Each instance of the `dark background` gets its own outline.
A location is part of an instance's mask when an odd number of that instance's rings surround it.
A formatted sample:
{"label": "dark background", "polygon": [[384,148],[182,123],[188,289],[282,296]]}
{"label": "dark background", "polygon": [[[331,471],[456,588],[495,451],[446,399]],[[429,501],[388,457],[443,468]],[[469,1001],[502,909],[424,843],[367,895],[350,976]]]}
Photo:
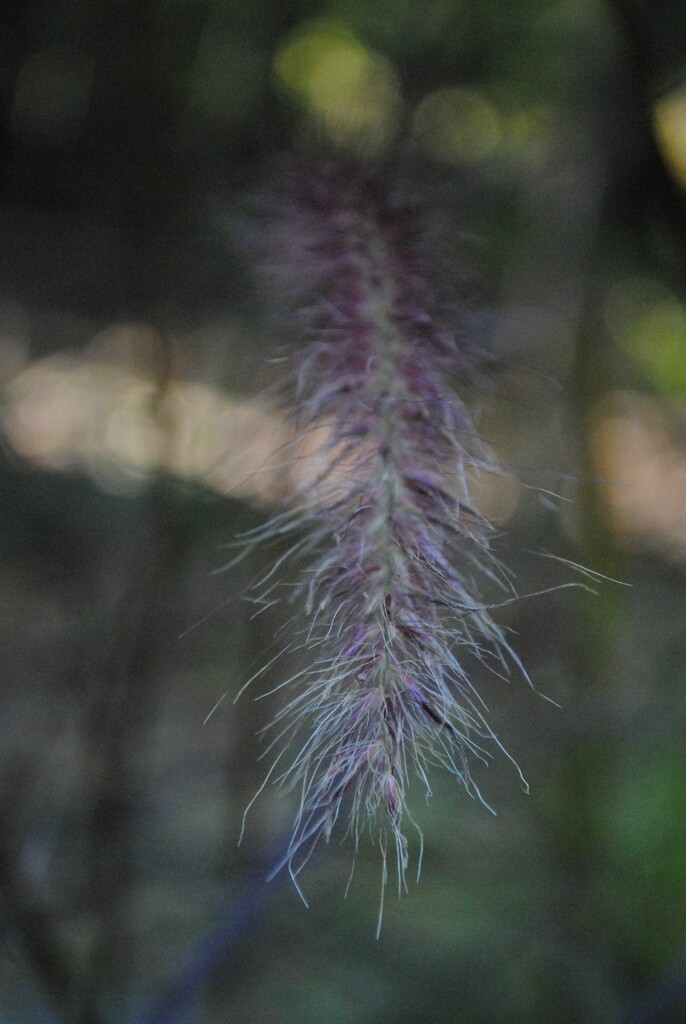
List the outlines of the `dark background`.
{"label": "dark background", "polygon": [[[1,471],[0,1018],[8,1024],[371,1022],[677,1022],[686,1014],[686,444],[686,8],[681,1],[602,3],[573,0],[333,0],[327,2],[9,0],[0,15],[0,285]],[[439,776],[429,805],[418,790],[412,808],[427,838],[422,879],[399,902],[389,887],[381,940],[373,939],[381,876],[378,849],[362,847],[346,900],[352,849],[335,841],[320,850],[302,880],[312,905],[306,911],[286,878],[264,879],[288,840],[295,798],[267,790],[252,810],[242,846],[236,847],[243,809],[263,779],[259,737],[275,703],[229,700],[270,651],[287,611],[277,606],[258,618],[243,594],[274,552],[257,553],[224,573],[232,537],[266,519],[284,482],[246,475],[268,455],[273,430],[259,394],[275,377],[268,361],[289,327],[260,301],[249,256],[250,190],[288,150],[327,149],[400,166],[452,239],[441,273],[469,303],[469,331],[498,357],[479,423],[514,476],[482,503],[503,527],[497,553],[516,570],[521,595],[583,579],[548,553],[617,579],[522,600],[497,612],[542,697],[520,680],[478,680],[497,732],[530,781],[527,797],[507,760],[474,771],[496,817]],[[260,683],[269,690],[286,670],[276,663]]]}

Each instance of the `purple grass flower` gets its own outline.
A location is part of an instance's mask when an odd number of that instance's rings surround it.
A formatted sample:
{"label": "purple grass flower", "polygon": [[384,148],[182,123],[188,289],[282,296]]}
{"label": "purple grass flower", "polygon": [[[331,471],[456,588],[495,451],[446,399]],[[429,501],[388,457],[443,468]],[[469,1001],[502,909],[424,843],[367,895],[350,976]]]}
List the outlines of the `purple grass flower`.
{"label": "purple grass flower", "polygon": [[[406,805],[411,781],[417,778],[430,793],[429,771],[438,764],[457,776],[471,795],[482,798],[468,766],[471,758],[487,760],[493,747],[503,748],[485,719],[485,707],[470,679],[477,661],[503,676],[518,661],[479,595],[485,577],[506,584],[508,577],[489,548],[492,525],[474,508],[468,493],[474,474],[500,472],[490,452],[478,437],[465,404],[452,387],[477,383],[483,358],[449,328],[432,284],[431,243],[421,207],[388,184],[383,174],[347,171],[332,163],[308,167],[293,163],[281,176],[273,197],[266,252],[271,282],[292,296],[300,341],[292,358],[297,445],[292,468],[297,491],[288,507],[250,537],[252,541],[294,533],[293,556],[299,562],[294,596],[303,598],[302,625],[295,643],[308,651],[309,665],[281,685],[294,694],[275,716],[277,757],[269,774],[301,795],[290,842],[283,862],[295,880],[319,838],[328,838],[339,820],[357,844],[366,828],[378,839],[385,859],[391,839],[401,885],[409,862],[405,823],[413,821]],[[264,589],[272,594],[272,572]]]}

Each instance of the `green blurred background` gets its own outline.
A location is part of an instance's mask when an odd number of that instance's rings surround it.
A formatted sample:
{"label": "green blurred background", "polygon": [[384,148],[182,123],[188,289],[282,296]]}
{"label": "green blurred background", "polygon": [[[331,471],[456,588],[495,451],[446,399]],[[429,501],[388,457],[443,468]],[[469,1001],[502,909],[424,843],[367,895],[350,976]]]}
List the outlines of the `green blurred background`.
{"label": "green blurred background", "polygon": [[[0,1019],[8,1024],[416,1022],[673,1022],[686,1020],[686,11],[682,0],[510,0],[139,0],[5,0],[0,18],[0,324],[2,771],[0,775]],[[497,368],[479,422],[513,477],[481,498],[502,529],[496,547],[524,595],[580,579],[562,558],[618,580],[524,599],[497,612],[543,699],[522,680],[477,679],[497,732],[531,783],[528,797],[506,759],[474,772],[496,818],[440,776],[429,804],[417,788],[412,806],[426,839],[422,880],[398,901],[389,887],[381,940],[373,939],[381,875],[378,849],[363,847],[346,899],[352,850],[335,842],[317,852],[302,880],[312,906],[306,911],[286,878],[264,879],[287,842],[294,797],[265,790],[237,847],[243,809],[263,779],[259,736],[276,704],[229,699],[270,652],[288,611],[276,606],[257,618],[244,594],[274,553],[259,552],[224,573],[231,538],[264,520],[287,485],[276,470],[251,477],[272,456],[279,425],[259,395],[275,377],[268,360],[289,330],[258,298],[245,242],[250,232],[250,188],[285,151],[320,147],[399,165],[452,237],[441,273],[470,304],[468,330],[497,354]],[[282,679],[287,666],[275,664],[261,681],[265,691]]]}

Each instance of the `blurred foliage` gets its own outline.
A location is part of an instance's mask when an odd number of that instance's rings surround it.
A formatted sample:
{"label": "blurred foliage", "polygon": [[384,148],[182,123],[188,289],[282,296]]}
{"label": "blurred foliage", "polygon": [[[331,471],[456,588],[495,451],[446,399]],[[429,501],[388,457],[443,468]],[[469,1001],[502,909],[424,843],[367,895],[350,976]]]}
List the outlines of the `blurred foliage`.
{"label": "blurred foliage", "polygon": [[[262,1022],[664,1022],[684,1020],[686,980],[686,669],[686,208],[684,199],[686,8],[680,0],[517,0],[490,4],[473,0],[146,0],[105,4],[83,0],[7,0],[0,19],[0,367],[3,446],[0,486],[3,717],[0,805],[0,1017],[9,1023]],[[525,595],[570,580],[572,571],[532,550],[571,560],[631,584],[596,581],[598,595],[562,590],[500,610],[535,684],[559,709],[516,680],[506,687],[478,680],[501,735],[532,783],[526,798],[506,762],[477,775],[497,818],[438,778],[434,800],[416,810],[427,840],[422,880],[398,901],[389,889],[381,941],[372,939],[381,879],[377,849],[361,849],[347,901],[343,899],[353,851],[334,842],[315,857],[304,883],[312,904],[306,912],[286,879],[263,880],[287,840],[290,798],[266,792],[250,814],[244,846],[236,847],[244,807],[263,779],[256,733],[269,719],[264,703],[224,701],[271,651],[284,613],[275,607],[256,618],[243,593],[272,557],[266,551],[221,574],[232,537],[262,520],[269,493],[231,488],[238,471],[222,460],[263,435],[242,413],[275,372],[266,366],[283,326],[264,314],[243,254],[249,189],[282,150],[336,150],[398,165],[434,208],[450,239],[445,273],[472,304],[467,323],[493,350],[501,367],[483,411],[484,430],[524,483],[499,541]],[[283,666],[265,673],[265,690],[279,682]]]}

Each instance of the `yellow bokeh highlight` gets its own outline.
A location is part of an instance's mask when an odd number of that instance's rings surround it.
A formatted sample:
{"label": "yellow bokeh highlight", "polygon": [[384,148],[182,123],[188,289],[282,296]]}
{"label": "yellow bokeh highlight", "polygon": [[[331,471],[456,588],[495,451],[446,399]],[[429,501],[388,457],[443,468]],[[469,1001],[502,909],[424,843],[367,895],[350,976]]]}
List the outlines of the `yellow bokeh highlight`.
{"label": "yellow bokeh highlight", "polygon": [[652,385],[668,393],[686,393],[686,310],[681,302],[663,285],[649,278],[637,276],[623,279],[615,283],[609,290],[604,303],[604,318],[609,333],[624,349],[629,357],[639,368]]}
{"label": "yellow bokeh highlight", "polygon": [[553,116],[551,107],[545,104],[527,107],[513,105],[507,89],[501,85],[491,93],[477,89],[458,86],[442,88],[430,93],[417,106],[412,117],[412,134],[417,145],[434,160],[455,165],[475,164],[495,156],[509,160],[535,162],[544,157],[549,141]]}
{"label": "yellow bokeh highlight", "polygon": [[670,93],[655,104],[653,110],[653,122],[658,142],[664,158],[674,176],[682,185],[686,186],[686,86]]}
{"label": "yellow bokeh highlight", "polygon": [[367,148],[381,153],[393,137],[397,127],[401,104],[399,78],[392,63],[382,55],[365,46],[349,29],[337,23],[317,20],[309,23],[290,36],[277,52],[274,65],[275,74],[283,86],[303,104],[309,116],[327,132],[335,143],[354,146],[362,140]]}
{"label": "yellow bokeh highlight", "polygon": [[495,107],[480,93],[461,87],[452,87],[434,91],[424,98],[415,110],[412,121],[413,134],[430,156],[440,161],[452,163],[468,163],[477,162],[493,154],[500,144],[502,133],[501,119]]}

